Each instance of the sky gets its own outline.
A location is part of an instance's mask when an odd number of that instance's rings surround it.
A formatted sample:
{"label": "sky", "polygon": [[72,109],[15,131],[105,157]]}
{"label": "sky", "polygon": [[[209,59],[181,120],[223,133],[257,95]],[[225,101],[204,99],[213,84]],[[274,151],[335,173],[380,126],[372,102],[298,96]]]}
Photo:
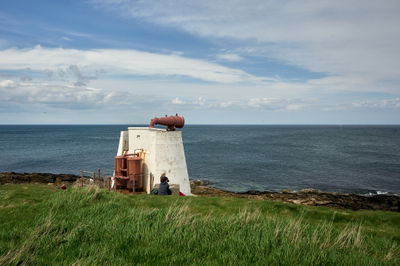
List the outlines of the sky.
{"label": "sky", "polygon": [[184,116],[187,124],[400,124],[400,0],[340,0],[336,1],[312,0],[233,0],[229,1],[211,0],[194,1],[186,0],[143,1],[125,0],[47,1],[15,0],[1,0],[0,5],[0,124],[146,124],[154,117],[179,114]]}

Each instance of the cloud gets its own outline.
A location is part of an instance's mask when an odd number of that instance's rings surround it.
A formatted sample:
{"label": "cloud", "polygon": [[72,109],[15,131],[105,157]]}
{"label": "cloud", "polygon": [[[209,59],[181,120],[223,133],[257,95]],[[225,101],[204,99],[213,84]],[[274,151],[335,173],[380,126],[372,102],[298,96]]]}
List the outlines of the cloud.
{"label": "cloud", "polygon": [[266,1],[250,0],[240,0],[230,1],[228,7],[225,1],[206,0],[198,1],[173,0],[169,1],[104,0],[93,1],[96,5],[108,9],[112,9],[124,16],[140,19],[163,26],[173,27],[196,35],[211,39],[219,38],[231,50],[241,54],[274,58],[284,63],[297,66],[313,72],[325,73],[329,75],[361,80],[366,77],[377,87],[382,87],[375,83],[384,80],[390,80],[396,82],[397,91],[400,80],[400,54],[397,49],[400,45],[400,27],[394,26],[400,24],[400,2],[396,0],[378,1],[351,0],[347,1],[301,1],[291,0],[283,2],[279,0]]}
{"label": "cloud", "polygon": [[285,109],[289,111],[296,111],[306,108],[304,107],[308,107],[304,104],[288,104]]}
{"label": "cloud", "polygon": [[56,84],[52,84],[45,82],[18,82],[11,80],[2,80],[0,83],[0,102],[5,102],[17,104],[40,104],[55,107],[79,109],[83,109],[92,108],[109,102],[115,95],[115,93],[92,87],[80,87]]}
{"label": "cloud", "polygon": [[12,80],[1,80],[0,83],[0,88],[4,88],[13,87],[14,85],[14,81]]}
{"label": "cloud", "polygon": [[69,71],[75,76],[76,80],[77,81],[73,84],[76,86],[86,86],[91,79],[96,79],[96,77],[84,76],[81,72],[78,66],[76,65],[70,65],[68,68]]}
{"label": "cloud", "polygon": [[185,105],[185,107],[189,108],[194,107],[192,108],[206,107],[204,106],[210,107],[213,105],[211,104],[207,104],[204,98],[203,97],[199,97],[195,99],[192,98],[184,101],[182,100],[178,97],[175,97],[171,102],[172,104],[177,105]]}
{"label": "cloud", "polygon": [[206,101],[203,97],[199,97],[192,103],[195,105],[202,106],[206,105]]}
{"label": "cloud", "polygon": [[174,104],[177,105],[181,105],[185,103],[177,97],[171,101],[173,105]]}
{"label": "cloud", "polygon": [[353,107],[360,108],[378,108],[383,109],[387,108],[392,109],[400,109],[400,98],[394,98],[390,99],[386,99],[375,101],[366,101],[356,102],[352,104]]}
{"label": "cloud", "polygon": [[312,107],[315,103],[314,104],[315,99],[309,100],[288,99],[274,98],[253,98],[248,101],[247,106],[252,107],[259,108],[264,110],[281,111],[298,111],[308,107]]}
{"label": "cloud", "polygon": [[282,104],[283,100],[282,99],[274,98],[253,98],[249,100],[248,105],[252,107],[271,107]]}
{"label": "cloud", "polygon": [[272,97],[263,97],[261,98],[253,98],[246,100],[242,100],[224,101],[219,104],[220,107],[225,108],[238,108],[245,109],[254,108],[266,111],[272,111],[276,112],[287,111],[298,111],[307,108],[316,106],[315,99],[302,100],[296,99],[270,98]]}
{"label": "cloud", "polygon": [[81,70],[92,73],[100,70],[111,75],[120,75],[169,76],[182,76],[210,82],[225,83],[248,82],[258,81],[263,78],[253,76],[241,70],[226,67],[203,60],[187,58],[174,54],[168,55],[151,53],[134,50],[126,50],[104,49],[85,50],[54,48],[46,48],[39,46],[33,48],[21,49],[14,48],[0,51],[0,69],[7,70],[19,70],[27,68],[38,71],[45,71],[49,69],[66,69],[75,75],[78,84],[85,85],[91,77],[82,75]]}
{"label": "cloud", "polygon": [[[103,103],[121,104],[135,106],[140,102],[132,94],[139,93],[141,103],[158,96],[158,106],[148,104],[147,109],[165,108],[169,106],[184,111],[197,109],[205,112],[217,109],[223,113],[237,110],[255,114],[269,112],[299,112],[288,119],[295,122],[301,111],[337,111],[340,122],[343,113],[339,111],[352,109],[367,117],[368,110],[385,109],[387,115],[399,113],[398,100],[400,93],[400,29],[399,2],[391,0],[366,2],[360,0],[338,1],[282,1],[234,0],[229,2],[216,0],[193,1],[175,0],[166,1],[92,0],[96,5],[134,19],[135,23],[153,23],[162,32],[167,26],[169,34],[181,30],[196,36],[191,42],[199,39],[213,46],[203,47],[208,55],[196,54],[197,58],[205,57],[210,59],[196,59],[185,57],[182,51],[172,52],[161,47],[158,54],[130,49],[75,49],[36,47],[2,49],[0,39],[0,79],[5,78],[0,84],[0,98],[4,101],[33,104],[78,105],[99,106]],[[58,40],[64,36],[64,45],[68,39],[99,38],[99,44],[104,43],[99,36],[55,30],[63,34],[57,34]],[[250,73],[269,73],[273,77],[275,64],[281,72],[289,73],[285,78],[257,76]],[[314,78],[311,72],[323,73],[322,78]],[[111,38],[114,43],[111,47],[118,47],[119,41]],[[295,75],[301,79],[291,78],[289,74],[298,71]],[[235,67],[225,67],[230,62],[234,62]],[[2,47],[10,47],[11,43],[5,43]],[[12,22],[6,22],[4,29]]]}
{"label": "cloud", "polygon": [[239,56],[241,55],[235,54],[217,54],[217,59],[223,60],[225,61],[238,62],[243,60],[243,57]]}
{"label": "cloud", "polygon": [[68,41],[68,42],[72,41],[72,39],[66,36],[61,37],[61,40]]}
{"label": "cloud", "polygon": [[223,108],[227,108],[231,107],[236,106],[240,107],[243,106],[240,101],[237,101],[234,100],[230,101],[223,101],[218,105]]}

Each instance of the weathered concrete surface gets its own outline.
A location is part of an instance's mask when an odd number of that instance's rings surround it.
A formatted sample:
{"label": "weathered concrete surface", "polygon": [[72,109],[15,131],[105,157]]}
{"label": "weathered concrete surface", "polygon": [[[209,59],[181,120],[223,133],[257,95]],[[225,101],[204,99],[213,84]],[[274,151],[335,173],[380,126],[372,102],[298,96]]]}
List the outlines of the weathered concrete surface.
{"label": "weathered concrete surface", "polygon": [[143,160],[144,189],[148,194],[155,185],[160,183],[160,177],[162,173],[166,173],[166,175],[169,179],[171,184],[179,184],[180,188],[180,191],[186,195],[191,195],[190,186],[181,131],[167,131],[163,129],[143,127],[129,127],[127,132],[122,130],[117,155],[122,155],[124,151],[130,154],[143,149],[145,153],[145,156]]}
{"label": "weathered concrete surface", "polygon": [[371,210],[400,211],[400,196],[386,195],[364,196],[352,194],[334,193],[324,192],[313,189],[305,189],[295,192],[285,190],[282,192],[270,192],[266,191],[262,192],[253,190],[242,193],[238,193],[211,188],[207,182],[196,180],[191,180],[191,190],[193,194],[200,196],[218,197],[220,196],[225,197],[248,198],[282,202],[286,202],[311,206],[323,206],[355,210],[362,210],[360,209]]}

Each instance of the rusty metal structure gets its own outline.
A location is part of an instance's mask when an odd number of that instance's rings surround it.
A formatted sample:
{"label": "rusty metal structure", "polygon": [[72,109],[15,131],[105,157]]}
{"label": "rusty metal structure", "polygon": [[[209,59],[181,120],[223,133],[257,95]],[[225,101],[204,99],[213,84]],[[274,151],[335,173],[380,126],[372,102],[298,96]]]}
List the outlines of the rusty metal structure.
{"label": "rusty metal structure", "polygon": [[122,155],[116,156],[114,160],[115,163],[114,188],[115,191],[120,190],[127,190],[134,193],[143,191],[143,170],[142,172],[143,153],[141,152],[131,154],[126,153]]}
{"label": "rusty metal structure", "polygon": [[175,131],[177,127],[178,128],[183,128],[185,121],[183,116],[179,116],[177,113],[175,116],[167,116],[159,118],[156,117],[151,120],[149,127],[152,128],[157,124],[166,126],[167,131]]}
{"label": "rusty metal structure", "polygon": [[[175,115],[162,117],[156,117],[150,121],[149,127],[128,127],[128,129],[120,132],[120,136],[117,153],[114,159],[114,173],[111,179],[111,186],[114,190],[123,193],[146,193],[150,194],[152,190],[159,182],[159,176],[164,173],[168,173],[168,177],[171,181],[171,184],[178,188],[180,192],[186,195],[191,195],[191,191],[184,150],[182,136],[182,131],[176,129],[184,127],[185,121],[184,116]],[[164,129],[154,127],[160,125],[167,127]]]}

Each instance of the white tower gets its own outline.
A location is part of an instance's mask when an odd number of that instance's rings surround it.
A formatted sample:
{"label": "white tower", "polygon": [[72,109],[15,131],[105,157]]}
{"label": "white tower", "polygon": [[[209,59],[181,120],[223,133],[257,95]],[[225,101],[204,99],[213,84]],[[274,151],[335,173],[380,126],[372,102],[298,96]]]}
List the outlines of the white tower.
{"label": "white tower", "polygon": [[135,153],[139,150],[144,150],[143,169],[144,178],[143,182],[145,191],[149,193],[155,184],[159,184],[161,174],[166,172],[166,176],[170,179],[170,184],[178,184],[180,188],[180,191],[186,195],[191,195],[190,185],[187,168],[183,144],[181,131],[169,131],[162,129],[147,127],[129,127],[127,131],[121,131],[121,133],[117,155],[121,155],[126,152],[129,154]]}

